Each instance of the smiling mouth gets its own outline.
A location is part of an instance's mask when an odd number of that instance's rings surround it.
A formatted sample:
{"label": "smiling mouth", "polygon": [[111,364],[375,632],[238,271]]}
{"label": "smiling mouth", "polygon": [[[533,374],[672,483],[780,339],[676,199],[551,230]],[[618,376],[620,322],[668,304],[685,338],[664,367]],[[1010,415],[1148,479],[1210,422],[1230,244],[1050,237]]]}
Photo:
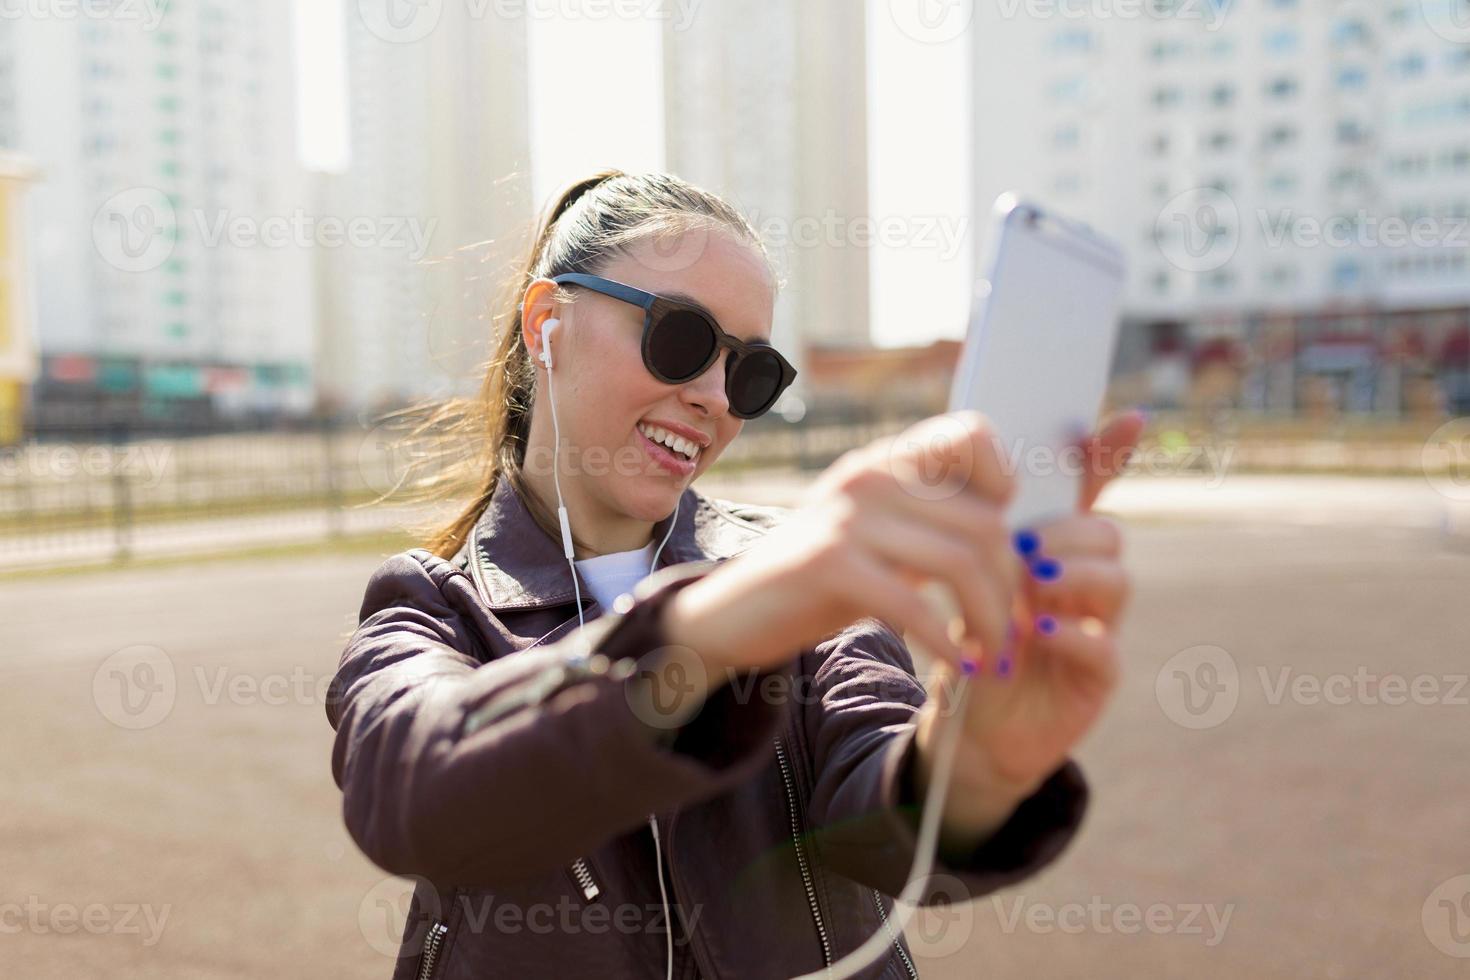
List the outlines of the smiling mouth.
{"label": "smiling mouth", "polygon": [[637,426],[639,432],[652,442],[663,446],[679,457],[691,462],[698,459],[700,452],[700,447],[691,441],[676,435],[658,426],[640,422]]}

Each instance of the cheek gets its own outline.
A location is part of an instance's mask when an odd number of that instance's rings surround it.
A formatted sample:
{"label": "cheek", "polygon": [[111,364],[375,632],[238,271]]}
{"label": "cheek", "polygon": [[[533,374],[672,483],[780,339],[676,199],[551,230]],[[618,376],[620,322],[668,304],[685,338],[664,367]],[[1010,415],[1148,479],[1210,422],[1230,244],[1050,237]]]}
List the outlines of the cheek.
{"label": "cheek", "polygon": [[592,339],[578,350],[577,380],[579,412],[592,428],[609,430],[622,426],[628,413],[638,414],[646,405],[664,396],[664,387],[645,370],[636,340],[630,344],[622,338],[604,335]]}
{"label": "cheek", "polygon": [[720,424],[717,430],[715,446],[720,452],[712,455],[710,462],[717,458],[743,430],[744,421],[733,416],[727,416]]}

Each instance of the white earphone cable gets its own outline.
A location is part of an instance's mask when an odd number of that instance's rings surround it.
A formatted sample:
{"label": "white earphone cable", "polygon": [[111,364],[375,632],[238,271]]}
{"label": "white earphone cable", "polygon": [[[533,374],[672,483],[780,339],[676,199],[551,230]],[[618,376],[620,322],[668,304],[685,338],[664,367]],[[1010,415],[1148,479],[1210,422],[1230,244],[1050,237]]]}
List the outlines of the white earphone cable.
{"label": "white earphone cable", "polygon": [[[925,797],[913,860],[906,885],[895,901],[893,918],[888,920],[888,928],[873,933],[864,943],[831,966],[792,980],[847,980],[882,957],[910,922],[933,866],[941,815],[952,774],[954,758],[963,724],[963,710],[969,687],[969,677],[959,674],[952,704],[942,705],[940,710],[952,712],[940,734],[933,767],[933,778]],[[559,480],[560,432],[556,411],[550,339],[558,322],[554,320],[544,335],[541,359],[546,366],[548,393],[554,432],[553,474],[564,553],[572,575],[579,627],[585,624],[569,519]],[[656,815],[649,814],[649,825],[653,835],[666,934],[666,977],[672,980],[673,965],[671,912],[663,876],[662,852]],[[668,528],[651,561],[649,575],[655,571],[660,556],[677,523],[681,493]],[[582,658],[591,657],[584,629],[578,629],[583,636]],[[943,697],[949,686],[940,684],[937,696]]]}

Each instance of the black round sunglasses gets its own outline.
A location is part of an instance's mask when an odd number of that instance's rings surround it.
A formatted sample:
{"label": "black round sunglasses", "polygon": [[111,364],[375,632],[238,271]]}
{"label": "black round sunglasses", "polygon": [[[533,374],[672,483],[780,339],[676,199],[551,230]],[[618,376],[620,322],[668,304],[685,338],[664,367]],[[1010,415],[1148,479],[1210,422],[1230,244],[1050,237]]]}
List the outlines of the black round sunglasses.
{"label": "black round sunglasses", "polygon": [[717,360],[722,347],[732,350],[726,365],[725,388],[731,414],[746,420],[766,414],[797,375],[796,369],[771,345],[760,342],[747,343],[726,333],[706,310],[688,303],[654,294],[604,277],[581,273],[565,273],[550,278],[555,284],[580,286],[642,308],[645,314],[641,346],[643,362],[653,376],[668,384],[682,384],[700,376]]}

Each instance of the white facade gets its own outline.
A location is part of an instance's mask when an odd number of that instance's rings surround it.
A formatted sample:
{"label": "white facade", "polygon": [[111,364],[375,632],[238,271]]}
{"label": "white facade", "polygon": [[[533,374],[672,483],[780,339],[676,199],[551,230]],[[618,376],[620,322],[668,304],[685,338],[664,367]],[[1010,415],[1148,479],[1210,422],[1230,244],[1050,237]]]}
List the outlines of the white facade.
{"label": "white facade", "polygon": [[474,390],[488,347],[491,311],[503,278],[520,255],[532,216],[527,128],[525,21],[475,14],[473,5],[445,4],[425,36],[391,37],[363,20],[356,0],[347,0],[345,8],[352,159],[346,173],[323,179],[317,187],[325,208],[335,214],[377,223],[384,233],[376,244],[324,257],[318,264],[319,288],[333,292],[323,304],[323,392],[330,403],[363,411]]}
{"label": "white facade", "polygon": [[[43,353],[132,359],[143,366],[141,384],[165,386],[164,396],[205,392],[212,382],[201,366],[245,368],[216,400],[223,409],[302,410],[310,404],[312,337],[309,272],[290,236],[265,246],[262,235],[303,206],[303,175],[296,158],[290,0],[267,0],[248,9],[219,0],[172,2],[156,23],[148,19],[150,5],[128,5],[105,17],[86,4],[80,17],[26,17],[6,21],[13,69],[0,75],[11,86],[0,102],[0,135],[34,158],[47,177],[33,195],[37,274],[37,312]],[[150,364],[184,372],[151,374]],[[4,121],[4,104],[14,101],[13,119]]]}
{"label": "white facade", "polygon": [[975,4],[974,45],[976,148],[975,198],[981,225],[996,194],[1013,188],[1090,222],[1119,239],[1131,255],[1127,307],[1134,315],[1185,317],[1376,307],[1389,310],[1470,303],[1470,49],[1435,19],[1431,8],[1451,0],[1315,3],[1304,0],[1239,0],[1226,4],[1181,4],[1173,14],[1136,14],[1164,4],[1112,5],[1078,17],[1088,5]]}
{"label": "white facade", "polygon": [[870,340],[868,250],[850,230],[869,216],[867,150],[865,23],[861,7],[839,0],[766,0],[757,4],[708,4],[686,25],[665,27],[664,48],[667,169],[728,199],[754,223],[773,248],[787,282],[777,303],[772,341],[800,368],[800,344],[867,346]]}

